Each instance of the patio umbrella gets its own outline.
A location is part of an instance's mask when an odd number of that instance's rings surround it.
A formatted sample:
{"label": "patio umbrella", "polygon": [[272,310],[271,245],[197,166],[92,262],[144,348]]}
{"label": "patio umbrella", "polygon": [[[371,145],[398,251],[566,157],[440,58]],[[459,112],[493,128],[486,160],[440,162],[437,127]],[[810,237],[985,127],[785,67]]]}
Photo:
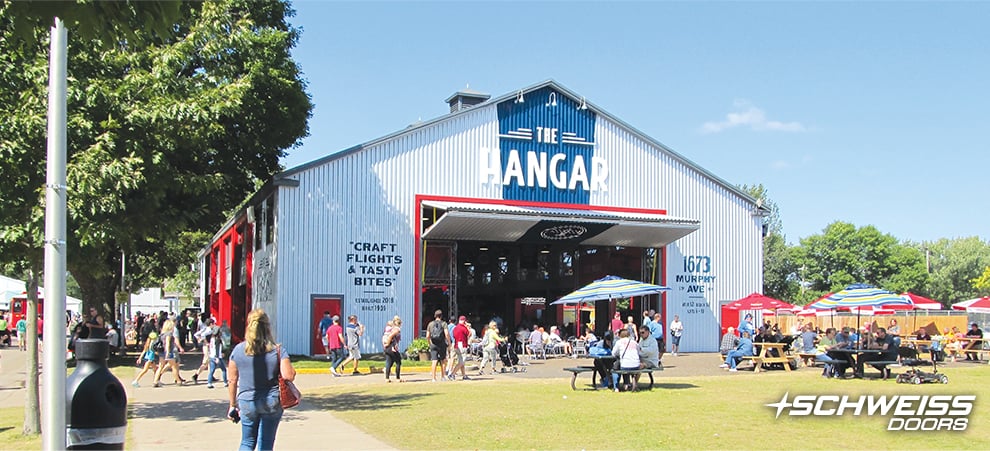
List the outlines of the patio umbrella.
{"label": "patio umbrella", "polygon": [[668,287],[627,279],[609,275],[597,280],[566,295],[551,303],[551,305],[566,304],[578,304],[587,302],[656,294],[671,290]]}
{"label": "patio umbrella", "polygon": [[[927,311],[932,310],[940,310],[945,307],[940,302],[909,292],[905,292],[900,294],[909,299],[913,303],[912,312],[913,321],[911,330],[917,330],[918,326],[918,311],[922,310],[926,311],[926,317],[927,315]],[[902,306],[896,306],[899,308]]]}
{"label": "patio umbrella", "polygon": [[990,296],[986,296],[984,297],[952,304],[952,308],[956,310],[963,310],[969,313],[990,313]]}
{"label": "patio umbrella", "polygon": [[[883,290],[867,284],[855,284],[849,286],[844,289],[822,298],[809,306],[810,308],[827,309],[833,309],[843,307],[847,308],[873,306],[882,306],[889,307],[895,305],[910,305],[911,301],[907,298],[889,291]],[[857,312],[857,329],[859,329],[859,317],[861,312]]]}
{"label": "patio umbrella", "polygon": [[[925,297],[908,292],[905,292],[900,295],[907,298],[911,301],[913,310],[938,310],[943,308],[942,304],[939,302]],[[898,305],[896,308],[901,308]]]}
{"label": "patio umbrella", "polygon": [[[667,287],[608,275],[566,295],[551,303],[551,305],[575,305],[575,317],[580,318],[578,311],[582,303],[613,299],[657,294],[671,289]],[[574,330],[579,334],[580,330],[578,324]]]}
{"label": "patio umbrella", "polygon": [[725,305],[724,308],[732,310],[767,310],[790,309],[796,307],[792,304],[772,298],[766,296],[758,293],[753,293],[745,297]]}

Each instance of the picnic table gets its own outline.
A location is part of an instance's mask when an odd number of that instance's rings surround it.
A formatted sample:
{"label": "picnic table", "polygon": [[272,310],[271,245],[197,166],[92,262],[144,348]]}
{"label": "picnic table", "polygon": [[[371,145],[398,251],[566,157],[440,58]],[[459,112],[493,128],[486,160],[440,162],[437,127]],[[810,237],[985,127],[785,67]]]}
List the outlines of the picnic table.
{"label": "picnic table", "polygon": [[742,359],[752,361],[754,365],[754,372],[759,373],[763,364],[781,363],[787,372],[791,371],[790,365],[791,361],[791,357],[785,351],[786,343],[764,342],[754,342],[755,356],[743,356]]}
{"label": "picnic table", "polygon": [[841,354],[849,354],[853,359],[855,366],[854,377],[863,378],[865,364],[875,365],[880,366],[879,370],[883,379],[887,378],[886,366],[899,363],[895,360],[886,361],[884,360],[864,360],[862,357],[866,355],[880,355],[886,352],[880,349],[841,348],[829,351]]}
{"label": "picnic table", "polygon": [[987,352],[989,351],[983,349],[984,338],[968,337],[956,338],[961,343],[965,345],[960,349],[960,353],[976,353],[978,361],[983,359],[983,353]]}

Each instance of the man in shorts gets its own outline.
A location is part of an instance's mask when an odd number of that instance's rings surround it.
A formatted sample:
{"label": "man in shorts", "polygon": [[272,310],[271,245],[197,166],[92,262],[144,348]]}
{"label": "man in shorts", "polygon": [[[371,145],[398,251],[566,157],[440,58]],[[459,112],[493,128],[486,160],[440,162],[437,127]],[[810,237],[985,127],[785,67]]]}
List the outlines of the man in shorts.
{"label": "man in shorts", "polygon": [[443,314],[442,310],[435,310],[435,319],[428,324],[426,329],[431,362],[431,373],[433,382],[437,382],[437,367],[439,362],[441,376],[445,375],[445,361],[447,354],[447,349],[450,343],[450,337],[446,323],[442,320]]}
{"label": "man in shorts", "polygon": [[469,380],[465,370],[465,360],[464,355],[467,353],[470,334],[465,315],[458,318],[458,323],[453,330],[453,339],[454,343],[453,352],[453,359],[456,359],[456,364],[453,365],[449,373],[449,379],[454,380],[457,371],[459,368],[463,380]]}
{"label": "man in shorts", "polygon": [[[365,329],[363,325],[359,323],[356,315],[350,315],[348,318],[348,323],[345,329],[346,345],[349,355],[340,365],[342,369],[347,363],[353,361],[353,368],[352,375],[358,375],[362,374],[358,370],[358,363],[361,357],[360,348],[360,338],[363,334]],[[336,371],[342,372],[340,369]]]}

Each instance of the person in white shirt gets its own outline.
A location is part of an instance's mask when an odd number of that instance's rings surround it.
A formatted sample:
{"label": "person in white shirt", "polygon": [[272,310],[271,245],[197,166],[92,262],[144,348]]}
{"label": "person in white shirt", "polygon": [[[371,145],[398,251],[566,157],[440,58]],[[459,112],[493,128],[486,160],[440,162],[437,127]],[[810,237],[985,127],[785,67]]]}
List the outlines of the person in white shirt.
{"label": "person in white shirt", "polygon": [[[630,337],[628,329],[621,329],[619,332],[619,339],[612,348],[612,355],[618,359],[620,369],[625,370],[635,370],[640,369],[640,349],[639,345],[634,338]],[[618,379],[618,374],[613,373],[612,375],[614,390],[619,392]],[[623,383],[628,389],[630,380],[628,375],[623,375]]]}
{"label": "person in white shirt", "polygon": [[679,343],[684,329],[683,325],[679,319],[679,315],[675,315],[673,320],[670,325],[669,329],[672,337],[671,344],[671,350],[673,356],[677,356],[679,349]]}

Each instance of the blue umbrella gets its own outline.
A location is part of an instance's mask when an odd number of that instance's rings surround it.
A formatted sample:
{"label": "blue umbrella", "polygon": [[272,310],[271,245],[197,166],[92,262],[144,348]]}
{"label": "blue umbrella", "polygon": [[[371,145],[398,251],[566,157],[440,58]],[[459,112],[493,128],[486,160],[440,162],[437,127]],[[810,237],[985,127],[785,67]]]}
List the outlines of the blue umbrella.
{"label": "blue umbrella", "polygon": [[823,298],[808,306],[808,308],[823,309],[848,308],[870,306],[893,305],[905,305],[909,306],[913,303],[904,296],[888,291],[877,288],[871,285],[863,284],[855,284],[849,286],[844,289]]}
{"label": "blue umbrella", "polygon": [[[825,297],[808,306],[809,308],[820,309],[854,308],[870,306],[893,305],[911,305],[912,301],[907,297],[866,284],[854,284]],[[860,312],[857,308],[857,331],[860,326]]]}
{"label": "blue umbrella", "polygon": [[597,280],[566,295],[551,303],[551,305],[564,304],[576,304],[601,300],[609,300],[615,298],[622,298],[655,294],[671,290],[668,287],[627,279],[609,275]]}

